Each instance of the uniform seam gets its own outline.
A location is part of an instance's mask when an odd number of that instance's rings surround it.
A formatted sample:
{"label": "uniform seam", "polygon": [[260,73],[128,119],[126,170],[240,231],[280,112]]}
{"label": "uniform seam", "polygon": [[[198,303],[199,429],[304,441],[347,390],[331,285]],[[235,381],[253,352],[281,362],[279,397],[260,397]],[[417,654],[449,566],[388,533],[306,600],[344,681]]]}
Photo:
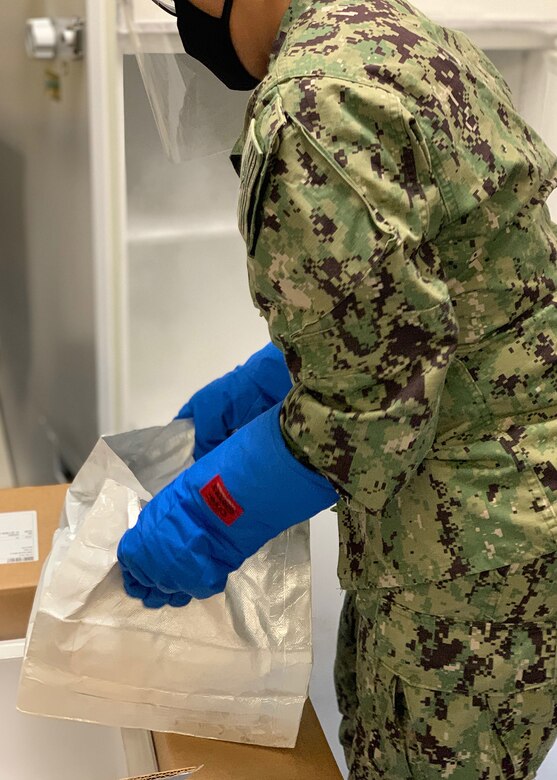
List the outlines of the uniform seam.
{"label": "uniform seam", "polygon": [[[515,626],[518,624],[523,627],[529,625],[542,626],[546,626],[551,629],[555,629],[555,620],[527,620],[521,619],[520,621],[504,620],[499,620],[492,617],[483,619],[474,620],[459,620],[446,615],[437,615],[433,613],[414,610],[397,602],[391,605],[390,609],[407,614],[409,616],[417,615],[421,618],[425,617],[434,620],[445,620],[449,621],[450,625],[455,627],[464,626],[492,625],[503,626]],[[496,567],[492,569],[483,570],[491,572],[504,567]],[[470,578],[477,575],[472,574],[463,576]],[[542,556],[537,556],[531,560],[539,560]],[[401,590],[408,590],[404,588]]]}

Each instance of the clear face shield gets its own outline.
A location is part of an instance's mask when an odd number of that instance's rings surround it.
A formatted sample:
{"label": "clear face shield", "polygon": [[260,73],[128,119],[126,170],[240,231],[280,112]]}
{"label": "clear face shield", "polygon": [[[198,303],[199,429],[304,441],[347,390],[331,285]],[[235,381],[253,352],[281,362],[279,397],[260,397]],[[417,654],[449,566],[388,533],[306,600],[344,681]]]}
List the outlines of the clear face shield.
{"label": "clear face shield", "polygon": [[249,95],[231,91],[205,68],[184,52],[177,28],[175,3],[171,0],[119,0],[122,16],[129,42],[128,48],[135,54],[163,147],[167,156],[177,163],[230,151],[242,128],[244,114]]}

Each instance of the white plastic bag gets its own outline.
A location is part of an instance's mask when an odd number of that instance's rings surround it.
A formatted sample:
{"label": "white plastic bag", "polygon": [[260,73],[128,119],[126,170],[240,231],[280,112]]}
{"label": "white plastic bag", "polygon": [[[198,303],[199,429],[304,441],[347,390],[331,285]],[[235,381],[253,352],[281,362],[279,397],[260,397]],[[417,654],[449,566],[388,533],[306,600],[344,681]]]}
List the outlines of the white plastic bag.
{"label": "white plastic bag", "polygon": [[311,618],[308,523],[295,526],[267,544],[231,576],[225,593],[203,601],[193,601],[186,607],[149,610],[125,594],[116,555],[119,539],[136,521],[142,504],[192,462],[193,428],[190,422],[178,421],[167,426],[100,439],[68,492],[60,528],[55,534],[52,552],[44,567],[29,626],[17,707],[24,712],[130,727],[289,748],[295,744],[311,671]]}

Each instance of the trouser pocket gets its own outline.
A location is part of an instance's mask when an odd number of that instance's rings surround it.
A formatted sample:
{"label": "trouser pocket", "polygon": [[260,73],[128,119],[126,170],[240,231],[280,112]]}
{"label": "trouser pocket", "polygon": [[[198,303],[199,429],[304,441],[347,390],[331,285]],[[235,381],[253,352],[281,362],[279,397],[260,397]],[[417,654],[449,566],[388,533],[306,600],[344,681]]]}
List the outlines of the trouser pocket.
{"label": "trouser pocket", "polygon": [[358,707],[353,718],[353,739],[347,758],[350,771],[349,780],[377,780],[382,777],[391,780],[411,780],[415,777],[408,748],[411,743],[411,737],[408,730],[409,724],[408,710],[400,678],[381,664],[373,664],[373,673],[369,674],[370,667],[359,667],[358,682]]}
{"label": "trouser pocket", "polygon": [[428,780],[531,780],[557,734],[557,688],[555,668],[557,645],[557,628],[553,622],[509,622],[452,620],[448,617],[414,612],[395,604],[392,593],[384,592],[366,612],[364,599],[358,599],[357,634],[357,703],[350,756],[351,780],[382,778]]}
{"label": "trouser pocket", "polygon": [[532,688],[510,695],[488,694],[488,702],[496,735],[507,751],[514,771],[514,780],[523,780],[534,777],[552,745],[557,737],[557,685],[548,685]]}
{"label": "trouser pocket", "polygon": [[351,749],[347,754],[350,768],[350,780],[411,780],[532,780],[557,736],[557,696],[554,686],[548,685],[507,696],[490,693],[465,694],[419,687],[409,683],[379,661],[375,665],[372,679],[364,673],[359,679],[359,706],[353,719],[354,733]]}
{"label": "trouser pocket", "polygon": [[357,684],[357,655],[358,615],[355,604],[355,594],[347,591],[340,618],[337,642],[337,649],[334,670],[334,678],[337,701],[341,719],[339,730],[339,738],[345,752],[348,761],[354,737],[355,721],[358,707]]}
{"label": "trouser pocket", "polygon": [[417,687],[401,680],[407,714],[406,719],[406,752],[416,780],[440,780],[445,777],[454,780],[509,780],[518,778],[510,753],[501,738],[486,694],[475,694],[469,695]]}

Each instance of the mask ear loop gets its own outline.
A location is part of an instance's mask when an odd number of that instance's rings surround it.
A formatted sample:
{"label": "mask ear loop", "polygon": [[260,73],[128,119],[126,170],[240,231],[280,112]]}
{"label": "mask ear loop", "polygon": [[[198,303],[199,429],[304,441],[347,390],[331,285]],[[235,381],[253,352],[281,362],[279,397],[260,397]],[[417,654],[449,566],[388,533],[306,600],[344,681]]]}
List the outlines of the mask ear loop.
{"label": "mask ear loop", "polygon": [[[233,4],[234,0],[225,0],[222,13],[220,19],[221,24],[225,29],[228,34],[230,41],[232,47],[236,53],[236,56],[240,62],[236,48],[232,41],[230,29],[230,18]],[[246,73],[251,76],[247,70],[246,69]],[[244,69],[245,71],[245,66],[241,63]]]}
{"label": "mask ear loop", "polygon": [[228,32],[230,29],[230,20],[231,12],[234,0],[225,0],[221,17],[221,21],[226,27]]}

